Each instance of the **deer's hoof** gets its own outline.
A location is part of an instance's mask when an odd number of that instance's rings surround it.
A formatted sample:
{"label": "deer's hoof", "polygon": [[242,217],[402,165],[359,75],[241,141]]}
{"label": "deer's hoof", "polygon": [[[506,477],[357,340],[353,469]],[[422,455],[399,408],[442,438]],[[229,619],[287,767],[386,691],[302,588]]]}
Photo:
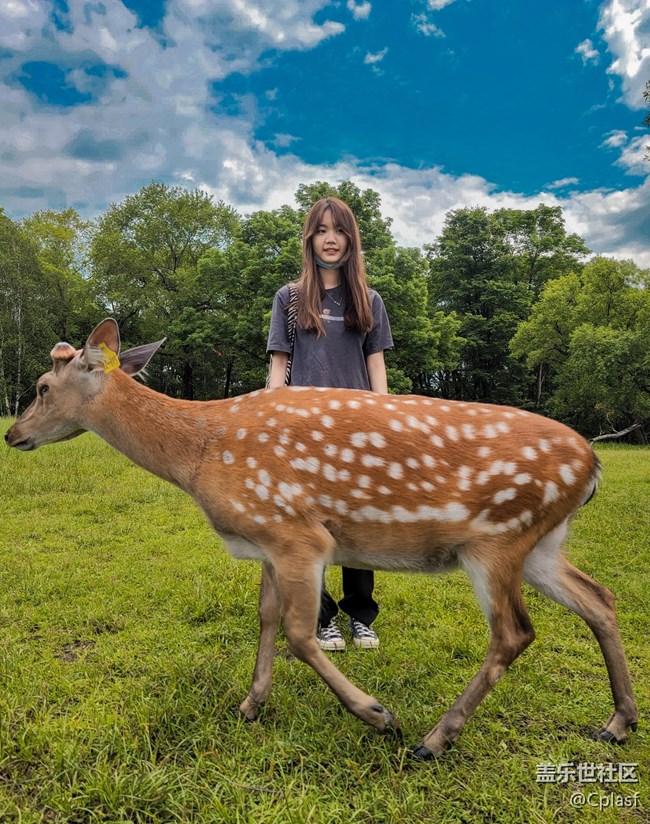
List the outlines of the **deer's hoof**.
{"label": "deer's hoof", "polygon": [[238,709],[238,715],[244,720],[248,722],[252,722],[256,720],[260,710],[262,708],[263,704],[255,702],[250,696],[247,696],[240,705]]}
{"label": "deer's hoof", "polygon": [[598,740],[617,745],[621,745],[625,742],[626,738],[619,738],[609,731],[603,728],[592,736],[593,740]]}
{"label": "deer's hoof", "polygon": [[403,740],[403,734],[401,728],[393,715],[389,711],[384,708],[385,726],[382,732],[385,735],[392,737],[399,741]]}
{"label": "deer's hoof", "polygon": [[424,744],[420,744],[411,749],[411,755],[415,760],[424,762],[433,760],[436,757],[432,751],[427,748]]}

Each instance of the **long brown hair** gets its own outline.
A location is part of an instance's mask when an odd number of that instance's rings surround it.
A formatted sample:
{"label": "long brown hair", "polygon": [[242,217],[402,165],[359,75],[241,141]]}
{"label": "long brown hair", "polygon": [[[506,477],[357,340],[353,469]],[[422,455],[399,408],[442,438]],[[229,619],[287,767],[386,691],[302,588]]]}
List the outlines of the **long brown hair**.
{"label": "long brown hair", "polygon": [[303,228],[302,263],[302,274],[298,281],[300,296],[298,312],[298,323],[303,329],[316,331],[318,335],[325,332],[323,323],[320,317],[322,300],[325,294],[323,282],[314,259],[313,238],[323,221],[324,212],[331,210],[333,224],[344,232],[348,239],[348,247],[341,270],[342,275],[343,299],[342,303],[346,327],[368,332],[373,328],[373,318],[369,296],[366,272],[361,250],[361,243],[357,222],[349,206],[337,197],[327,197],[319,200],[312,206],[306,217]]}

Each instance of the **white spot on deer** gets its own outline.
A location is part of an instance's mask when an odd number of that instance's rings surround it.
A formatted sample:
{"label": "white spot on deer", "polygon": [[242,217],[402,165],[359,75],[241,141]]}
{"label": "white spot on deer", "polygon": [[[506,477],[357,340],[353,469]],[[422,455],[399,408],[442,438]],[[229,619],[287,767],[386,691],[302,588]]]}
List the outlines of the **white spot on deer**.
{"label": "white spot on deer", "polygon": [[343,500],[339,499],[334,502],[334,507],[337,513],[341,515],[345,515],[349,513],[349,508],[348,504]]}
{"label": "white spot on deer", "polygon": [[351,496],[357,499],[364,500],[369,500],[369,497],[366,493],[359,489],[355,489],[350,492]]}
{"label": "white spot on deer", "polygon": [[403,403],[405,405],[417,405],[418,401],[411,399],[407,399],[409,400],[404,400]]}
{"label": "white spot on deer", "polygon": [[455,502],[447,504],[443,511],[445,514],[441,520],[456,522],[466,520],[469,515],[469,511],[463,504]]}
{"label": "white spot on deer", "polygon": [[324,477],[329,481],[333,482],[337,481],[338,477],[338,473],[336,469],[333,465],[329,464],[325,464],[322,469]]}
{"label": "white spot on deer", "polygon": [[290,439],[286,431],[286,430],[279,436],[278,440],[280,444],[284,446],[288,446],[290,443]]}
{"label": "white spot on deer", "polygon": [[255,491],[257,495],[260,499],[264,501],[269,498],[269,489],[264,485],[260,484],[255,487]]}
{"label": "white spot on deer", "polygon": [[342,404],[339,400],[333,399],[335,400],[330,400],[328,404],[329,409],[333,410],[337,410],[341,408]]}
{"label": "white spot on deer", "polygon": [[515,414],[512,412],[507,411],[503,412],[504,417],[508,419],[511,419],[515,417]]}
{"label": "white spot on deer", "polygon": [[321,418],[321,422],[324,427],[328,428],[332,428],[334,425],[334,421],[332,417],[328,415],[323,415]]}
{"label": "white spot on deer", "polygon": [[484,437],[492,439],[498,437],[498,433],[496,428],[492,425],[488,424],[483,427],[483,433]]}
{"label": "white spot on deer", "polygon": [[401,464],[393,461],[390,465],[388,469],[388,476],[396,480],[399,480],[403,478],[403,468]]}
{"label": "white spot on deer", "polygon": [[384,459],[373,455],[367,454],[362,455],[361,463],[368,468],[377,467],[382,467],[385,463]]}
{"label": "white spot on deer", "polygon": [[286,409],[286,405],[282,404],[278,404],[273,407],[279,412],[284,412]]}
{"label": "white spot on deer", "polygon": [[274,448],[274,453],[277,457],[282,458],[286,456],[286,451],[283,446],[277,445]]}
{"label": "white spot on deer", "polygon": [[235,501],[231,502],[231,504],[236,511],[240,513],[246,512],[245,511],[245,506],[241,503],[237,501]]}
{"label": "white spot on deer", "polygon": [[236,437],[239,439],[243,439],[246,435],[247,434],[246,429],[242,428],[239,428],[236,433]]}
{"label": "white spot on deer", "polygon": [[485,458],[489,456],[492,452],[492,448],[491,447],[483,446],[478,449],[478,453],[479,457]]}
{"label": "white spot on deer", "polygon": [[458,432],[456,428],[452,426],[446,426],[445,431],[446,434],[449,439],[455,442],[459,441],[459,436]]}
{"label": "white spot on deer", "polygon": [[548,440],[544,439],[540,439],[538,443],[539,449],[544,452],[546,453],[550,452],[551,448],[551,446]]}
{"label": "white spot on deer", "polygon": [[466,414],[473,417],[477,416],[478,413],[476,409],[471,408],[466,411]]}
{"label": "white spot on deer", "polygon": [[500,504],[515,498],[517,494],[517,490],[513,487],[511,487],[501,490],[494,495],[492,499],[496,504]]}
{"label": "white spot on deer", "polygon": [[335,457],[338,452],[338,447],[334,444],[329,444],[325,445],[324,451],[327,456],[331,458]]}
{"label": "white spot on deer", "polygon": [[363,448],[366,444],[368,438],[367,433],[356,432],[352,434],[350,438],[351,445],[357,448]]}
{"label": "white spot on deer", "polygon": [[450,411],[450,407],[447,405],[441,405],[439,408],[441,411],[448,412]]}
{"label": "white spot on deer", "polygon": [[310,389],[310,387],[297,385],[298,386],[291,386],[290,388],[292,392],[299,392],[306,391]]}
{"label": "white spot on deer", "polygon": [[231,451],[224,451],[222,454],[222,459],[224,464],[229,465],[233,464],[235,459]]}
{"label": "white spot on deer", "polygon": [[386,446],[386,441],[383,435],[379,433],[375,432],[371,432],[368,437],[371,445],[377,448],[382,448]]}
{"label": "white spot on deer", "polygon": [[318,496],[318,503],[322,505],[323,507],[328,508],[333,508],[333,500],[330,496],[324,495]]}
{"label": "white spot on deer", "polygon": [[349,481],[351,476],[350,472],[346,469],[339,470],[337,478],[341,481],[345,482]]}
{"label": "white spot on deer", "polygon": [[365,475],[360,475],[357,481],[358,485],[363,488],[369,488],[371,485],[371,480],[369,476]]}
{"label": "white spot on deer", "polygon": [[270,475],[268,471],[263,469],[258,472],[258,478],[260,482],[265,486],[271,486],[271,479]]}
{"label": "white spot on deer", "polygon": [[282,523],[284,520],[281,514],[276,514],[274,515],[273,516],[273,521],[277,523]]}
{"label": "white spot on deer", "polygon": [[388,511],[371,506],[365,506],[351,513],[351,518],[356,521],[362,521],[366,520],[371,521],[377,521],[385,523],[391,523],[393,519]]}
{"label": "white spot on deer", "polygon": [[258,434],[257,438],[258,442],[263,443],[264,443],[268,442],[270,437],[268,433],[264,432],[262,432]]}
{"label": "white spot on deer", "polygon": [[562,480],[566,485],[573,485],[576,480],[574,473],[570,465],[565,464],[560,466],[559,473]]}
{"label": "white spot on deer", "polygon": [[498,421],[495,425],[496,429],[500,432],[505,434],[510,432],[510,428],[508,424],[504,421]]}
{"label": "white spot on deer", "polygon": [[461,466],[458,471],[459,480],[457,485],[459,490],[464,491],[468,491],[471,487],[471,483],[470,479],[472,474],[474,470],[468,466]]}
{"label": "white spot on deer", "polygon": [[427,467],[431,468],[435,467],[436,461],[433,457],[427,454],[421,456],[422,463]]}
{"label": "white spot on deer", "polygon": [[462,429],[463,437],[469,440],[473,440],[476,436],[476,432],[474,426],[470,424],[463,424],[461,428]]}
{"label": "white spot on deer", "polygon": [[519,486],[527,484],[531,482],[532,478],[531,474],[525,473],[519,473],[514,478],[514,483]]}
{"label": "white spot on deer", "polygon": [[388,488],[384,486],[380,486],[376,489],[380,494],[387,495],[391,494],[391,490]]}
{"label": "white spot on deer", "polygon": [[403,425],[399,420],[395,419],[391,419],[389,422],[389,427],[394,431],[399,432],[403,431]]}
{"label": "white spot on deer", "polygon": [[554,501],[559,498],[559,490],[557,484],[550,480],[546,482],[545,487],[544,495],[542,503],[545,505]]}
{"label": "white spot on deer", "polygon": [[370,397],[366,397],[365,399],[364,397],[364,402],[369,405],[376,405],[376,401],[372,398]]}
{"label": "white spot on deer", "polygon": [[313,456],[306,459],[302,458],[296,458],[290,462],[290,466],[298,470],[304,470],[314,474],[317,473],[320,467],[320,461]]}
{"label": "white spot on deer", "polygon": [[425,415],[425,420],[430,426],[434,427],[438,426],[438,422],[437,419],[429,415]]}
{"label": "white spot on deer", "polygon": [[353,400],[348,400],[347,403],[348,408],[353,409],[357,409],[361,408],[361,404],[359,401]]}
{"label": "white spot on deer", "polygon": [[345,448],[341,450],[340,456],[340,460],[345,463],[352,463],[355,458],[355,454],[350,448]]}
{"label": "white spot on deer", "polygon": [[433,445],[439,448],[443,448],[445,444],[443,440],[437,435],[433,435],[430,440]]}
{"label": "white spot on deer", "polygon": [[408,484],[407,482],[407,489],[414,492],[418,492],[419,490],[417,485],[413,483],[409,482]]}
{"label": "white spot on deer", "polygon": [[486,484],[490,479],[490,473],[487,471],[481,471],[478,475],[476,479],[476,485],[482,486]]}
{"label": "white spot on deer", "polygon": [[407,425],[414,429],[421,431],[426,434],[430,433],[430,428],[421,421],[416,417],[412,415],[408,415],[406,418]]}
{"label": "white spot on deer", "polygon": [[296,409],[296,414],[301,417],[306,417],[304,418],[310,417],[311,412],[310,414],[309,410],[303,409]]}
{"label": "white spot on deer", "polygon": [[406,465],[411,469],[418,469],[420,465],[418,461],[414,458],[410,457],[406,459]]}
{"label": "white spot on deer", "polygon": [[423,481],[420,485],[422,489],[428,492],[431,492],[435,490],[435,486],[429,482],[427,481]]}
{"label": "white spot on deer", "polygon": [[533,447],[527,446],[522,448],[521,452],[524,457],[529,460],[536,460],[538,455],[536,450]]}
{"label": "white spot on deer", "polygon": [[306,445],[301,442],[296,442],[294,445],[295,450],[299,452],[303,453],[307,451],[307,449]]}
{"label": "white spot on deer", "polygon": [[278,490],[281,496],[288,501],[292,501],[295,496],[302,494],[303,488],[300,484],[283,482],[278,483]]}
{"label": "white spot on deer", "polygon": [[277,420],[274,418],[270,418],[266,420],[266,425],[272,428],[273,427],[277,426]]}
{"label": "white spot on deer", "polygon": [[245,484],[246,488],[251,489],[255,489],[256,485],[255,481],[254,481],[250,478],[245,479]]}
{"label": "white spot on deer", "polygon": [[265,524],[267,521],[266,517],[262,515],[256,514],[258,515],[254,515],[252,519],[256,524],[261,525]]}
{"label": "white spot on deer", "polygon": [[315,430],[316,431],[312,431],[311,435],[312,439],[319,442],[323,440],[324,439],[324,435],[321,431]]}

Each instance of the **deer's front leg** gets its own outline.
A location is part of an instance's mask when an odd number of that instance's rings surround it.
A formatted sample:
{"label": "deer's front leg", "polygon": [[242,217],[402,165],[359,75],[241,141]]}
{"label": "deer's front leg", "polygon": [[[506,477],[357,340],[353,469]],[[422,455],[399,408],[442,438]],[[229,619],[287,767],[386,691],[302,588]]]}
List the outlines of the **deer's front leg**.
{"label": "deer's front leg", "polygon": [[239,707],[240,714],[247,720],[252,721],[257,717],[260,708],[268,698],[271,688],[273,663],[275,652],[275,643],[281,615],[280,599],[273,567],[270,562],[264,562],[262,566],[262,574],[259,601],[259,615],[260,633],[257,654],[252,683],[249,692]]}
{"label": "deer's front leg", "polygon": [[312,667],[339,699],[348,711],[379,731],[400,734],[399,728],[390,712],[378,701],[355,686],[340,672],[319,647],[316,638],[316,629],[323,569],[322,562],[309,557],[300,558],[296,552],[290,559],[276,565],[275,571],[281,600],[285,631],[288,639],[290,650],[295,657]]}

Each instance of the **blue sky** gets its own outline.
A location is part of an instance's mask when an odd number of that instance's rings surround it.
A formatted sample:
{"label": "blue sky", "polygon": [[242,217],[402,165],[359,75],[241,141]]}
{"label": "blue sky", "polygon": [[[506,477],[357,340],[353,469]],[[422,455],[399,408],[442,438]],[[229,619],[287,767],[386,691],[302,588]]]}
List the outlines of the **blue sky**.
{"label": "blue sky", "polygon": [[435,238],[449,209],[470,206],[532,208],[540,202],[563,206],[568,227],[582,235],[593,250],[650,265],[650,162],[644,159],[648,137],[642,91],[650,75],[650,0],[336,0],[168,0],[164,3],[147,0],[3,0],[0,4],[0,205],[15,218],[39,209],[73,206],[89,218],[152,180],[203,188],[244,212],[292,203],[297,184],[326,179],[335,182],[347,178],[378,191],[399,243],[419,246]]}

